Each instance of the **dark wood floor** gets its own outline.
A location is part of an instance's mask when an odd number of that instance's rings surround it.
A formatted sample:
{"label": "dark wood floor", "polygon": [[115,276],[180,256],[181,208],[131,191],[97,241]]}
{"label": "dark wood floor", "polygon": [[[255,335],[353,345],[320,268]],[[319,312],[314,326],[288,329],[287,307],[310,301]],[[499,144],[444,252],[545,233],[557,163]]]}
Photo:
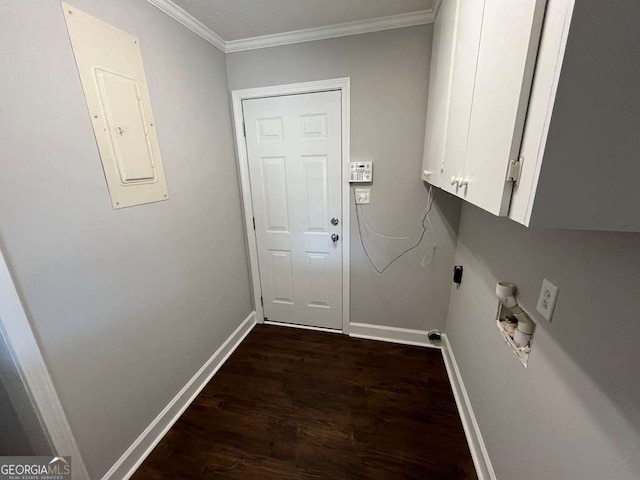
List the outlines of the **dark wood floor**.
{"label": "dark wood floor", "polygon": [[134,479],[319,479],[476,479],[473,464],[439,350],[357,339],[335,334],[281,327],[257,325],[136,472]]}

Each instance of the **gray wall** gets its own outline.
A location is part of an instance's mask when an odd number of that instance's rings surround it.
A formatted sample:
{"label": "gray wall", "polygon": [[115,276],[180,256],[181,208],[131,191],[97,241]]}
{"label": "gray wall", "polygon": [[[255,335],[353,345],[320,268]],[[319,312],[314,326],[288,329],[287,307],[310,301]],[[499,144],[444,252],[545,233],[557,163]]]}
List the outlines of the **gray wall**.
{"label": "gray wall", "polygon": [[[238,89],[343,77],[351,77],[351,160],[374,160],[374,180],[372,188],[372,204],[362,209],[370,225],[382,233],[404,235],[411,233],[426,203],[427,188],[420,178],[426,109],[432,30],[429,25],[228,54],[227,59],[229,89]],[[358,238],[354,211],[352,205],[351,252],[351,321],[417,329],[443,328],[447,312],[453,256],[459,212],[459,201],[438,191],[432,217],[438,246],[435,264],[424,270],[419,264],[435,237],[428,231],[423,245],[399,260],[382,275],[377,274],[367,262]],[[384,242],[368,237],[373,248],[377,264],[383,264],[411,245],[413,240]]]}
{"label": "gray wall", "polygon": [[0,455],[5,456],[34,455],[33,448],[16,412],[3,382],[0,382]]}
{"label": "gray wall", "polygon": [[139,37],[171,197],[168,201],[114,211],[111,205],[59,1],[55,0],[7,0],[0,5],[0,62],[4,67],[0,97],[0,169],[0,243],[20,291],[61,400],[93,479],[101,476],[252,310],[228,101],[224,54],[143,0],[75,0],[73,5]]}
{"label": "gray wall", "polygon": [[[640,320],[640,234],[527,229],[509,220],[495,217],[469,205],[463,205],[455,263],[464,264],[464,277],[461,287],[452,291],[447,331],[498,479],[627,480],[640,478],[640,383],[638,379],[638,324]],[[508,280],[518,285],[518,300],[538,324],[528,368],[524,369],[514,354],[504,343],[495,325],[497,302],[494,292],[497,280]],[[534,310],[543,278],[547,278],[560,288],[552,324]]]}
{"label": "gray wall", "polygon": [[11,350],[6,341],[6,333],[3,326],[3,319],[0,317],[0,455],[48,455],[52,454],[51,448],[47,434],[43,428],[26,387],[20,374],[19,368],[14,361]]}

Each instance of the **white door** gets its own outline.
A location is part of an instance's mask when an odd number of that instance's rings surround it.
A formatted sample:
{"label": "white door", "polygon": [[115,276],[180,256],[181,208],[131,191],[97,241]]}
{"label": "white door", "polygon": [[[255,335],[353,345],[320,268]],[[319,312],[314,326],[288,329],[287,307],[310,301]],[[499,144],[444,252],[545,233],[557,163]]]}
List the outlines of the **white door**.
{"label": "white door", "polygon": [[338,329],[342,329],[341,115],[341,93],[337,91],[244,100],[243,107],[261,286],[265,318],[274,321]]}

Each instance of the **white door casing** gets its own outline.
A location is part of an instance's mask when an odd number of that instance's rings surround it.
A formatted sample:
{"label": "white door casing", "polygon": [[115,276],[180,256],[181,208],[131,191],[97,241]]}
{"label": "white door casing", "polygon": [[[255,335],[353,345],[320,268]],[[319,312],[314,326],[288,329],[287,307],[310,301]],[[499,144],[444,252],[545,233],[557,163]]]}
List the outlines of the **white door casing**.
{"label": "white door casing", "polygon": [[90,477],[58,395],[24,307],[2,251],[0,249],[0,335],[22,380],[24,388],[29,395],[33,410],[38,413],[42,427],[48,436],[55,455],[72,456],[72,480],[85,480]]}
{"label": "white door casing", "polygon": [[[341,91],[321,92],[253,99],[242,101],[246,137],[246,144],[250,178],[256,241],[265,320],[335,329],[342,329],[342,217],[341,182],[342,158]],[[330,222],[334,217],[339,222],[335,225]],[[338,235],[337,241],[332,240],[332,235]]]}

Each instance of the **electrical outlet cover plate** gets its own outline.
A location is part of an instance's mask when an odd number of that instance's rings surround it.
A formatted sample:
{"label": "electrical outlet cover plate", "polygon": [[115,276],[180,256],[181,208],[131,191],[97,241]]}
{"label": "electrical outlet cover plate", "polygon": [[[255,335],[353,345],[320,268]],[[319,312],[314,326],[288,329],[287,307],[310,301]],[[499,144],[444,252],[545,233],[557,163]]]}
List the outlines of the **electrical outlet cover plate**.
{"label": "electrical outlet cover plate", "polygon": [[542,285],[537,305],[538,312],[547,320],[551,322],[554,309],[558,293],[558,288],[546,279],[544,279]]}
{"label": "electrical outlet cover plate", "polygon": [[362,189],[358,188],[356,189],[355,190],[356,200],[356,204],[369,204],[371,203],[370,198],[370,189]]}

